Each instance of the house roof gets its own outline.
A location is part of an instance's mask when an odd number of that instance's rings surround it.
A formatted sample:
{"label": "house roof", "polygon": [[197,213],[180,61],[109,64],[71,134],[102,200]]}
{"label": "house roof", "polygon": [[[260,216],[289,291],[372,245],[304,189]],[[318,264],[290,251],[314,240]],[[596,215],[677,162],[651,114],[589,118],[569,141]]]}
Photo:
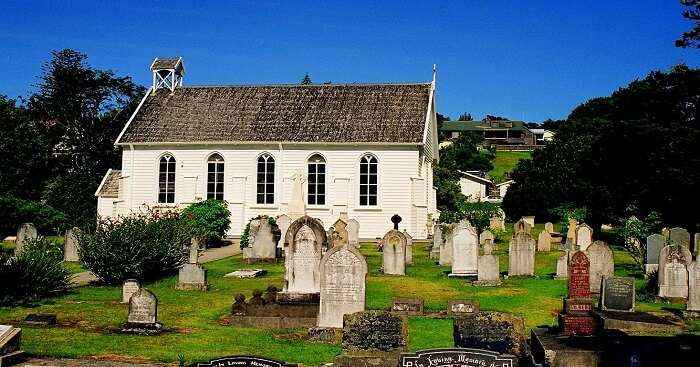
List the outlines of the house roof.
{"label": "house roof", "polygon": [[485,185],[488,185],[492,184],[492,181],[488,179],[472,173],[464,171],[458,171],[463,179],[464,178],[465,178],[475,182],[478,182]]}
{"label": "house roof", "polygon": [[432,87],[430,83],[413,84],[323,85],[218,86],[214,87],[177,87],[173,94],[168,90],[161,89],[149,93],[122,133],[116,144],[151,143],[272,142],[390,143],[422,144]]}
{"label": "house roof", "polygon": [[441,131],[473,131],[496,130],[504,130],[517,131],[528,130],[523,121],[501,121],[483,120],[481,121],[445,121],[442,126]]}
{"label": "house roof", "polygon": [[121,177],[121,170],[108,169],[108,170],[99,186],[95,193],[95,196],[113,198],[119,197],[119,180]]}

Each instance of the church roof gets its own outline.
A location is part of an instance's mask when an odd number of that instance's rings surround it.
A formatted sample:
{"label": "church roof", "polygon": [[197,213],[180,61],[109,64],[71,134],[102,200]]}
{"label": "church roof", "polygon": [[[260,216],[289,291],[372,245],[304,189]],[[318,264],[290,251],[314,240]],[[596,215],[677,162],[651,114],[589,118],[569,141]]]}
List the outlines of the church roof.
{"label": "church roof", "polygon": [[171,94],[169,90],[159,89],[147,96],[118,139],[116,144],[161,143],[263,142],[390,143],[422,143],[431,90],[431,83],[415,84],[323,85],[302,85],[179,87]]}
{"label": "church roof", "polygon": [[94,196],[113,198],[117,198],[119,195],[119,180],[121,176],[121,170],[109,169],[105,175],[96,192]]}

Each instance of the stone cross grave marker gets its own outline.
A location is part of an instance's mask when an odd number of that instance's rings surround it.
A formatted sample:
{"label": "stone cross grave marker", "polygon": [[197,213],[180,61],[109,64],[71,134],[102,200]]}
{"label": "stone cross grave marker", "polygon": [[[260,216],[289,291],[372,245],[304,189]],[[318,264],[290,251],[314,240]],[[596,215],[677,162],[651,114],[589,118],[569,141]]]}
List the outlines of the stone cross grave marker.
{"label": "stone cross grave marker", "polygon": [[281,234],[282,239],[278,245],[278,247],[283,246],[286,233],[292,221],[290,217],[286,214],[282,214],[277,217],[276,222]]}
{"label": "stone cross grave marker", "polygon": [[383,270],[384,274],[397,275],[405,275],[406,257],[406,248],[407,240],[403,233],[396,229],[392,229],[383,237]]}
{"label": "stone cross grave marker", "polygon": [[590,284],[591,292],[596,293],[600,293],[601,287],[601,283],[603,276],[614,276],[614,265],[613,252],[605,242],[601,241],[596,241],[585,251],[590,263]]}
{"label": "stone cross grave marker", "polygon": [[324,242],[326,242],[326,233],[320,223],[312,218],[307,216],[303,216],[294,221],[290,226],[285,237],[285,248],[287,248],[287,254],[285,260],[284,293],[318,293],[320,290],[320,270],[319,266],[322,255]]}
{"label": "stone cross grave marker", "polygon": [[635,279],[630,277],[603,276],[602,281],[602,287],[600,304],[602,310],[618,311],[625,312],[633,312],[635,307]]}
{"label": "stone cross grave marker", "polygon": [[303,186],[306,180],[305,175],[300,171],[296,171],[291,178],[292,182],[292,192],[289,204],[288,205],[288,215],[290,219],[295,220],[301,217],[306,215],[306,202],[304,199],[303,190]]}
{"label": "stone cross grave marker", "polygon": [[76,235],[79,230],[76,226],[74,228],[67,230],[65,234],[64,245],[64,261],[69,262],[78,262],[79,260],[77,245],[77,240]]}
{"label": "stone cross grave marker", "polygon": [[353,246],[332,247],[320,260],[320,302],[318,318],[318,327],[343,328],[343,315],[364,311],[365,303],[365,282],[368,269],[364,256]]}
{"label": "stone cross grave marker", "polygon": [[671,245],[662,248],[659,258],[659,271],[658,275],[659,293],[659,297],[670,298],[688,298],[688,276],[687,267],[693,259],[689,251],[685,246],[677,245]]}
{"label": "stone cross grave marker", "polygon": [[464,219],[457,224],[452,233],[453,255],[452,272],[448,275],[452,277],[465,276],[472,276],[477,275],[479,248],[477,231],[468,220]]}

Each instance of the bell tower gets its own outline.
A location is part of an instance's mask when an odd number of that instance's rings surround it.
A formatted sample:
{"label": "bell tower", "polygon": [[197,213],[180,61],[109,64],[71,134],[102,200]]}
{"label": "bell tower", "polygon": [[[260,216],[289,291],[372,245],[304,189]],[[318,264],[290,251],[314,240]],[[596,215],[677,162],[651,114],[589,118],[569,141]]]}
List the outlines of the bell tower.
{"label": "bell tower", "polygon": [[184,64],[181,57],[175,58],[155,58],[150,67],[153,73],[153,91],[163,88],[169,89],[172,94],[177,86],[182,86],[182,81],[185,71]]}

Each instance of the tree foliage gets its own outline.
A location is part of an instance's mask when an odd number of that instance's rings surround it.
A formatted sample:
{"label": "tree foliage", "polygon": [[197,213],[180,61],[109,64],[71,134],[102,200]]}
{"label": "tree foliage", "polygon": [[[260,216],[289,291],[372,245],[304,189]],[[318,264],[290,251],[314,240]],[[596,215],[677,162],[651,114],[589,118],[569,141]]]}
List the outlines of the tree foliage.
{"label": "tree foliage", "polygon": [[577,107],[558,131],[556,138],[542,149],[534,152],[531,160],[521,161],[511,176],[515,181],[502,202],[505,210],[512,219],[525,215],[535,215],[543,219],[556,219],[552,209],[557,207],[586,208],[588,224],[616,223],[618,219],[628,214],[626,210],[631,205],[637,208],[637,217],[645,217],[653,211],[658,211],[667,225],[691,227],[700,221],[698,193],[700,186],[700,129],[696,121],[700,107],[700,70],[679,65],[666,72],[654,71],[642,80],[637,80],[607,97],[593,99]]}
{"label": "tree foliage", "polygon": [[209,245],[214,245],[219,244],[221,239],[230,226],[230,213],[225,202],[221,200],[210,199],[193,204],[184,209],[182,214],[184,219],[190,224],[192,235],[206,240]]}
{"label": "tree foliage", "polygon": [[693,23],[693,29],[683,33],[681,37],[675,43],[676,47],[691,48],[700,48],[700,0],[680,0],[681,4],[687,8],[682,12],[682,16]]}
{"label": "tree foliage", "polygon": [[313,83],[307,71],[304,76],[301,82],[299,83],[302,85],[312,85]]}

